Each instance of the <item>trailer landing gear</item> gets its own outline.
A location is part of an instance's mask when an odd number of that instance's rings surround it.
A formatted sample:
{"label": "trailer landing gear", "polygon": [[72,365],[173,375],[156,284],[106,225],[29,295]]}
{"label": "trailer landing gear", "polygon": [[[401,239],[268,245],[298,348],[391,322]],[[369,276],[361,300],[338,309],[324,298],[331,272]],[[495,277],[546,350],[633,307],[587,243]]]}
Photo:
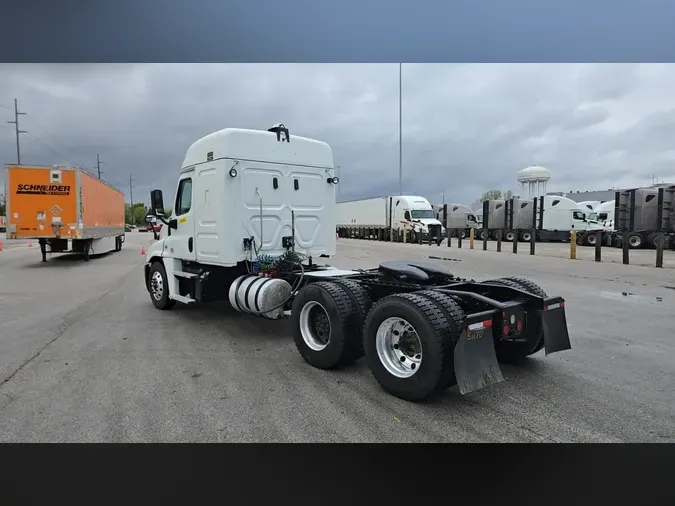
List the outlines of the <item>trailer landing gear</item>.
{"label": "trailer landing gear", "polygon": [[46,240],[44,239],[39,239],[39,244],[42,257],[42,262],[46,262],[47,260],[46,255],[47,257],[46,246]]}

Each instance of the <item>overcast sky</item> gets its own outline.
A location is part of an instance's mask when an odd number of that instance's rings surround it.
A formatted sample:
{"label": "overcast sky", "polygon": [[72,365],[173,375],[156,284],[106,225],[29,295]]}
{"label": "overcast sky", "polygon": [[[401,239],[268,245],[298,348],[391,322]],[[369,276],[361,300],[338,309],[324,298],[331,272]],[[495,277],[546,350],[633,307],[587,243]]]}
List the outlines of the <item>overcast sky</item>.
{"label": "overcast sky", "polygon": [[[324,140],[332,146],[335,164],[340,166],[340,200],[398,193],[398,64],[305,64],[235,65],[221,64],[27,65],[0,65],[0,153],[3,163],[16,163],[15,126],[5,122],[13,119],[13,99],[18,98],[21,115],[21,160],[27,164],[78,164],[93,170],[99,152],[105,179],[129,194],[129,174],[134,178],[134,201],[148,201],[151,187],[164,189],[167,204],[172,200],[181,163],[188,145],[200,137],[223,127],[266,128],[282,121],[295,134]],[[548,191],[590,190],[649,185],[654,174],[661,181],[675,181],[675,64],[403,64],[403,154],[404,194],[420,194],[439,204],[444,192],[446,202],[471,203],[488,189],[517,190],[516,172],[531,164],[545,165],[552,173]]]}

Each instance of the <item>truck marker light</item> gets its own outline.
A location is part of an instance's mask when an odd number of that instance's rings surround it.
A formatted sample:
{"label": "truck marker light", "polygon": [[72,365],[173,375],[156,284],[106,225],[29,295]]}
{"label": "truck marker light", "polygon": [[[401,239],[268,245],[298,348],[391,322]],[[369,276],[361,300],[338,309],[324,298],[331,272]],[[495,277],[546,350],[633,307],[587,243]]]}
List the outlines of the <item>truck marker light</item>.
{"label": "truck marker light", "polygon": [[470,324],[467,328],[468,331],[472,331],[485,328],[491,328],[492,326],[492,321],[490,320],[485,320],[485,321],[472,324]]}

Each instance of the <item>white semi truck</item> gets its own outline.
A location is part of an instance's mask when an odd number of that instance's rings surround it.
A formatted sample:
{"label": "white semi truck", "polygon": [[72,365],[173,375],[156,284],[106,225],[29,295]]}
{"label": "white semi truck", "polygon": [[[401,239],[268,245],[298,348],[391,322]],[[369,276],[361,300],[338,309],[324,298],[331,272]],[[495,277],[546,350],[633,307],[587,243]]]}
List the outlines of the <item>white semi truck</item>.
{"label": "white semi truck", "polygon": [[227,128],[201,138],[189,147],[180,169],[172,217],[165,218],[162,190],[151,190],[151,210],[166,227],[167,234],[148,247],[144,269],[145,286],[154,307],[166,311],[177,303],[194,304],[209,300],[226,300],[239,312],[271,319],[290,317],[293,339],[300,354],[309,365],[325,370],[347,365],[364,356],[375,378],[386,391],[402,399],[417,401],[456,384],[463,394],[503,380],[498,363],[513,363],[544,348],[547,353],[570,349],[564,298],[548,296],[541,288],[524,278],[506,277],[480,282],[456,277],[437,263],[426,261],[388,261],[368,270],[344,270],[314,263],[315,256],[336,254],[336,178],[331,148],[323,142],[293,135],[281,124],[264,131]]}
{"label": "white semi truck", "polygon": [[417,241],[416,234],[420,233],[428,237],[430,241],[440,241],[443,236],[444,230],[428,200],[419,196],[400,195],[402,196],[387,196],[341,202],[336,205],[337,221],[337,227],[353,227],[392,228],[401,232],[405,228],[412,234],[411,239]]}
{"label": "white semi truck", "polygon": [[443,223],[444,217],[444,205],[437,205],[433,206],[438,220],[443,224],[443,232],[445,235],[445,228],[450,229],[454,238],[459,235],[462,239],[469,235],[471,229],[477,229],[479,222],[476,213],[468,206],[462,204],[450,203],[447,206],[447,212],[446,223]]}

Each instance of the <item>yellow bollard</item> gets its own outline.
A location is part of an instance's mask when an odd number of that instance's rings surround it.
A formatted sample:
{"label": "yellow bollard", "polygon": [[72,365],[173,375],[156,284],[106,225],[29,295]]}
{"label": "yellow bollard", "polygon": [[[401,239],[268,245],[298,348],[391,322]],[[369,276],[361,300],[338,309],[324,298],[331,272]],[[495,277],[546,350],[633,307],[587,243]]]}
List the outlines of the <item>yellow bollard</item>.
{"label": "yellow bollard", "polygon": [[470,242],[470,249],[474,249],[474,242],[475,234],[475,230],[474,228],[470,228],[469,236]]}
{"label": "yellow bollard", "polygon": [[407,241],[407,224],[404,224],[403,235],[403,243],[405,244]]}
{"label": "yellow bollard", "polygon": [[577,236],[577,234],[576,230],[571,230],[570,235],[570,259],[576,259]]}

